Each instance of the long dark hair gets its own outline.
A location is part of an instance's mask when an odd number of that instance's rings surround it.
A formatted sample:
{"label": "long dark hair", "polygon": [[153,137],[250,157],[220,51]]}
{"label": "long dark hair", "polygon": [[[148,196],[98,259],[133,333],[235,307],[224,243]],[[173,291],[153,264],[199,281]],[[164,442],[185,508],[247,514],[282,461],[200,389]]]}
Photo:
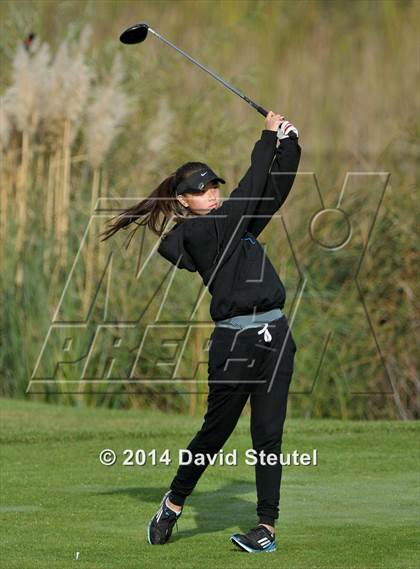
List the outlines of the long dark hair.
{"label": "long dark hair", "polygon": [[[99,235],[104,236],[100,241],[104,241],[121,229],[127,229],[130,224],[135,223],[137,227],[132,231],[127,247],[139,226],[147,225],[151,231],[160,236],[164,233],[169,220],[174,217],[178,223],[192,216],[190,209],[185,207],[176,199],[175,190],[179,183],[183,181],[187,176],[206,166],[203,162],[187,162],[181,166],[173,173],[162,181],[156,189],[151,192],[148,197],[133,206],[122,211],[107,222],[109,227]],[[117,220],[112,221],[117,216]]]}

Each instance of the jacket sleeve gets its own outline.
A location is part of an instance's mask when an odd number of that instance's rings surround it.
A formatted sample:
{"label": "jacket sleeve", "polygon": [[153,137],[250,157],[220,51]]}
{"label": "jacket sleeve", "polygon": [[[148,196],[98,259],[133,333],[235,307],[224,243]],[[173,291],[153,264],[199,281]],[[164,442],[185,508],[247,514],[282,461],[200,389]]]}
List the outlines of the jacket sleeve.
{"label": "jacket sleeve", "polygon": [[228,244],[231,251],[248,228],[248,225],[254,214],[258,209],[260,198],[263,194],[268,181],[270,167],[276,152],[277,131],[263,130],[260,138],[255,144],[251,154],[251,164],[236,188],[217,210],[216,222],[218,231],[218,246],[224,250]]}
{"label": "jacket sleeve", "polygon": [[280,142],[275,155],[263,194],[264,199],[260,200],[255,211],[255,215],[250,221],[248,229],[256,238],[269,222],[271,218],[279,209],[285,201],[293,185],[300,160],[301,152],[301,148],[298,143],[298,139],[284,138]]}

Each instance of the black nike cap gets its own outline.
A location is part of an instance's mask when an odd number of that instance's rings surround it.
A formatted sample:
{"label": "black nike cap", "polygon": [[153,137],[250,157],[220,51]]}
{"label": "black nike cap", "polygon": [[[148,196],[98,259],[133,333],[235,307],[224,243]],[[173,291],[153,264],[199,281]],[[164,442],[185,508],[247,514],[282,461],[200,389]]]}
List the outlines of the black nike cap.
{"label": "black nike cap", "polygon": [[202,192],[208,183],[214,181],[218,181],[225,184],[225,180],[216,175],[213,170],[207,166],[203,166],[203,167],[191,174],[179,184],[175,190],[175,195],[181,194],[185,192]]}

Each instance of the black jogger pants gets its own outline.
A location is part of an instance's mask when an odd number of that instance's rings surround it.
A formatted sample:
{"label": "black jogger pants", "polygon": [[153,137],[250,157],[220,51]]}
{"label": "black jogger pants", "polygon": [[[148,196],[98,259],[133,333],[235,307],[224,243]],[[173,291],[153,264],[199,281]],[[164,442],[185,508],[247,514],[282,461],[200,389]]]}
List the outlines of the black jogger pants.
{"label": "black jogger pants", "polygon": [[[253,450],[280,454],[289,387],[292,378],[296,346],[286,316],[282,317],[260,326],[241,329],[233,329],[225,327],[216,327],[211,336],[208,367],[209,379],[208,408],[201,428],[186,448],[193,454],[198,453],[215,454],[221,450],[234,429],[245,405],[250,395],[251,415],[250,424]],[[281,464],[269,465],[258,462],[255,466],[257,496],[257,513],[260,523],[274,524],[279,515],[280,490],[282,470]],[[170,486],[171,492],[169,499],[175,504],[182,506],[193,490],[207,465],[196,465],[192,462],[187,465],[180,465]],[[269,333],[262,331],[264,327]]]}

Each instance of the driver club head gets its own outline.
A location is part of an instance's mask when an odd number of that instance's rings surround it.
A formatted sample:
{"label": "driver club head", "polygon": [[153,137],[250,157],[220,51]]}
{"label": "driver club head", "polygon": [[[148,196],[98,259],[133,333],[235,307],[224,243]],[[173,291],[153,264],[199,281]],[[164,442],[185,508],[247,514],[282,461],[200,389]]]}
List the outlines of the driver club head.
{"label": "driver club head", "polygon": [[127,44],[134,44],[143,42],[147,36],[149,27],[147,23],[143,22],[137,24],[126,29],[120,36],[120,42]]}

